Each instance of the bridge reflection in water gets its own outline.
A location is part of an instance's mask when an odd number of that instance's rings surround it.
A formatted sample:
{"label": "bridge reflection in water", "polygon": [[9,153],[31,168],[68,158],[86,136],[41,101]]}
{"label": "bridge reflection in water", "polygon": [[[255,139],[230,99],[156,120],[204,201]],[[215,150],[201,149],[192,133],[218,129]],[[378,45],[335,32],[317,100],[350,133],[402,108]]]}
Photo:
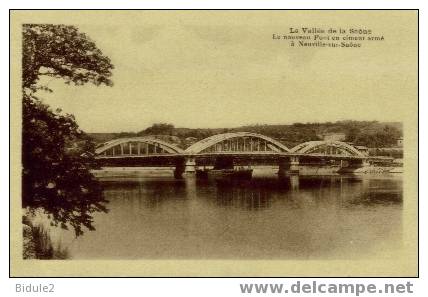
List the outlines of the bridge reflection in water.
{"label": "bridge reflection in water", "polygon": [[[402,212],[402,180],[396,177],[368,176],[363,177],[347,176],[293,176],[289,183],[277,178],[254,178],[250,180],[198,179],[191,175],[179,180],[172,178],[125,178],[103,181],[105,197],[110,201],[108,214],[95,214],[96,231],[88,232],[81,238],[74,239],[71,232],[60,230],[63,245],[68,247],[72,258],[79,259],[240,259],[346,259],[381,257],[401,248]],[[298,186],[292,179],[298,179]]]}
{"label": "bridge reflection in water", "polygon": [[[293,203],[297,203],[299,207],[303,207],[305,203],[325,203],[326,201],[339,207],[361,205],[367,205],[385,202],[399,205],[402,201],[401,187],[393,188],[388,189],[387,193],[373,191],[371,183],[381,184],[383,179],[372,179],[364,177],[352,176],[294,176],[285,177],[279,181],[270,179],[236,180],[214,180],[217,191],[215,200],[218,205],[244,208],[250,210],[258,210],[271,207],[273,202],[277,199],[285,197],[289,201]],[[314,191],[320,195],[306,195],[307,191],[313,194]],[[197,182],[196,185],[201,184],[201,182]],[[318,198],[323,195],[322,199]]]}

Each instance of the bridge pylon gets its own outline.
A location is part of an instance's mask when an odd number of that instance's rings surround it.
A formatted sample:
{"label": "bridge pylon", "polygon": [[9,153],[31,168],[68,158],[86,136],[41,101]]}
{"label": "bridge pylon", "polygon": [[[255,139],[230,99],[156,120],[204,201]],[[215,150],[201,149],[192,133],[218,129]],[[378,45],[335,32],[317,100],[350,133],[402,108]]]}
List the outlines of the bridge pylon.
{"label": "bridge pylon", "polygon": [[288,176],[293,175],[298,175],[299,173],[299,158],[300,157],[291,155],[291,156],[280,158],[278,161],[279,165],[278,174],[279,178]]}
{"label": "bridge pylon", "polygon": [[194,157],[184,157],[179,159],[175,162],[174,177],[177,179],[181,179],[183,174],[184,173],[188,174],[192,174],[195,173],[196,169],[196,161]]}
{"label": "bridge pylon", "polygon": [[196,162],[195,157],[191,156],[185,158],[185,172],[188,173],[195,173],[196,171]]}
{"label": "bridge pylon", "polygon": [[180,159],[175,162],[174,177],[177,179],[182,179],[182,176],[185,171],[185,163],[184,159]]}
{"label": "bridge pylon", "polygon": [[361,159],[359,159],[348,161],[348,166],[344,167],[341,166],[341,167],[338,172],[341,173],[354,173],[361,168],[370,167],[370,165],[369,161],[365,158]]}

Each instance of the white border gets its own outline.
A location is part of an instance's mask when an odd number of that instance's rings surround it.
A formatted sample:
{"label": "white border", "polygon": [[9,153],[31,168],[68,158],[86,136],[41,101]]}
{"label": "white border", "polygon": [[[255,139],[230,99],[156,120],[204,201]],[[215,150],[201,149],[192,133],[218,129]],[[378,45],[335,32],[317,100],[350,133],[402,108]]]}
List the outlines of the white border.
{"label": "white border", "polygon": [[[56,295],[63,296],[90,295],[102,295],[115,296],[119,295],[162,296],[216,296],[241,296],[238,283],[247,282],[265,282],[278,283],[291,282],[291,279],[141,279],[9,279],[9,263],[8,254],[9,242],[7,236],[9,232],[8,202],[9,166],[8,150],[9,128],[8,106],[9,74],[8,68],[9,60],[8,44],[9,36],[9,9],[30,8],[45,9],[60,8],[64,9],[75,8],[87,9],[92,8],[114,9],[159,8],[172,8],[176,9],[197,8],[203,9],[216,8],[277,9],[281,8],[296,9],[338,9],[378,9],[395,8],[420,9],[419,15],[420,23],[420,107],[419,111],[420,127],[419,133],[420,149],[420,207],[421,211],[420,224],[420,279],[410,279],[414,284],[415,296],[427,296],[428,290],[427,249],[427,215],[423,215],[428,205],[427,184],[427,177],[426,170],[428,166],[427,157],[423,152],[428,152],[427,143],[427,85],[427,55],[428,25],[427,21],[428,1],[417,1],[413,0],[401,1],[382,0],[340,1],[322,1],[318,0],[296,1],[289,3],[282,1],[269,1],[249,0],[240,2],[231,0],[201,1],[196,0],[188,1],[161,1],[115,0],[76,0],[72,1],[32,0],[20,0],[12,1],[2,0],[0,4],[0,27],[2,46],[0,46],[1,58],[1,97],[0,104],[1,142],[0,149],[1,163],[0,188],[2,192],[0,200],[0,264],[0,295],[14,296],[16,283],[56,283]],[[408,281],[399,279],[370,279],[366,282],[382,284],[386,282],[398,283]],[[344,282],[346,279],[322,279],[326,282]],[[358,283],[363,283],[365,279],[354,279]],[[301,279],[308,283],[311,279]]]}

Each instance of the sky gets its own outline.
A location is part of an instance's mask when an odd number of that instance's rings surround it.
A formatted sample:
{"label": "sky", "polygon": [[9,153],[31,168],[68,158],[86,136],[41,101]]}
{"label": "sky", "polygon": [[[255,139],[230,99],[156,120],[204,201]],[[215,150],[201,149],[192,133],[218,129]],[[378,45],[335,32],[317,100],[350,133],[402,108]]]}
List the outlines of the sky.
{"label": "sky", "polygon": [[[85,132],[103,132],[140,131],[157,122],[171,123],[177,127],[201,128],[233,127],[251,124],[287,124],[297,122],[320,122],[350,119],[358,120],[401,121],[410,115],[411,108],[405,106],[417,103],[417,26],[415,14],[411,12],[326,11],[322,12],[303,11],[250,12],[212,11],[150,12],[146,11],[98,12],[52,12],[29,16],[27,21],[73,24],[90,37],[115,66],[112,78],[114,87],[86,85],[82,86],[70,86],[57,79],[41,80],[55,92],[37,94],[54,108],[59,107],[65,112],[74,114],[79,125]],[[385,41],[366,43],[360,48],[314,48],[290,47],[287,42],[272,39],[272,34],[286,34],[290,27],[320,27],[369,28],[377,35],[384,35]]]}

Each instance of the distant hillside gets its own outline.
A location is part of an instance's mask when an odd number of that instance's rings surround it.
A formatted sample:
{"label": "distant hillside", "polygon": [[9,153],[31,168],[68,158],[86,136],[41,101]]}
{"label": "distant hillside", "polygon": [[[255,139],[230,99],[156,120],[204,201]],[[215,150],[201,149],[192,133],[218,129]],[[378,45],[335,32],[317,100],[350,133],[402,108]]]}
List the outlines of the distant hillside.
{"label": "distant hillside", "polygon": [[137,136],[154,135],[165,140],[172,142],[183,148],[185,148],[195,142],[204,138],[220,133],[244,131],[258,133],[277,139],[290,148],[302,142],[313,140],[321,140],[325,134],[330,134],[334,133],[343,134],[345,141],[354,143],[356,145],[363,145],[369,147],[394,147],[398,138],[402,136],[402,124],[397,122],[357,121],[338,121],[336,122],[314,123],[297,123],[290,125],[253,125],[234,128],[201,129],[181,128],[176,128],[171,124],[159,123],[145,129],[137,133],[128,132],[114,133],[89,133],[96,143],[101,143],[116,138]]}

